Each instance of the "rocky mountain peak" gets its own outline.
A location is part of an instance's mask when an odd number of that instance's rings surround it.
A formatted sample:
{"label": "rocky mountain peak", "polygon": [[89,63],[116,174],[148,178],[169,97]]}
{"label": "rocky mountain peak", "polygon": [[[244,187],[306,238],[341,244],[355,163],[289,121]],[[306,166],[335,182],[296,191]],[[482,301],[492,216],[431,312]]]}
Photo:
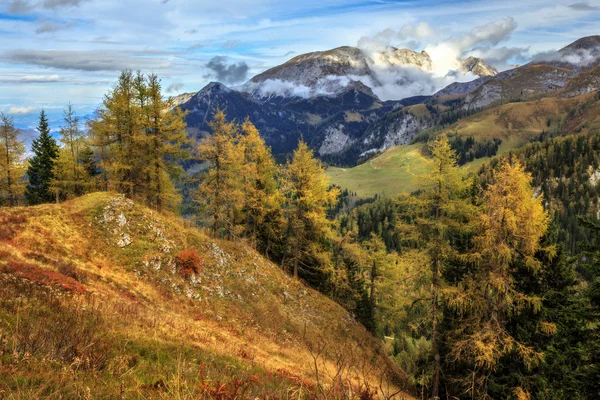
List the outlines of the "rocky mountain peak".
{"label": "rocky mountain peak", "polygon": [[489,76],[494,76],[498,74],[498,71],[493,67],[486,63],[483,59],[471,56],[462,61],[461,59],[462,72],[470,72],[480,77]]}

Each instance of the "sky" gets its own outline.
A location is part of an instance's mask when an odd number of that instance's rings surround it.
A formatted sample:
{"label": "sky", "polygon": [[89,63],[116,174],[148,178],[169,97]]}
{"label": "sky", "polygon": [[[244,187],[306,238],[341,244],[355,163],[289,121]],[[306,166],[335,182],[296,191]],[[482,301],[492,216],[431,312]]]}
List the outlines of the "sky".
{"label": "sky", "polygon": [[600,0],[579,1],[513,0],[454,1],[334,0],[305,0],[301,1],[259,0],[0,0],[0,110],[14,118],[17,127],[28,129],[33,128],[42,107],[49,113],[52,127],[58,126],[63,108],[70,102],[81,117],[91,114],[115,81],[120,70],[127,68],[160,75],[165,93],[196,92],[212,80],[233,86],[243,83],[254,75],[300,54],[347,45],[369,48],[388,45],[427,51],[443,70],[443,60],[457,56],[475,55],[483,58],[500,70],[525,63],[537,54],[559,49],[581,37],[600,34]]}

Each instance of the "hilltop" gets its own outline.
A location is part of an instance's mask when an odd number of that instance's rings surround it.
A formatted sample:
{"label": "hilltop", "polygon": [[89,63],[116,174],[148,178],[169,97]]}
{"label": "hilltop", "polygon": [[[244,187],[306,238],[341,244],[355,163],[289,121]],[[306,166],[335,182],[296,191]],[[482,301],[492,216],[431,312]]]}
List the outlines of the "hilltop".
{"label": "hilltop", "polygon": [[405,376],[387,357],[383,348],[344,308],[291,277],[241,241],[214,240],[176,216],[160,214],[114,193],[92,193],[60,204],[0,209],[0,393],[15,393],[17,397],[122,398],[332,398],[343,391],[357,397],[362,393],[385,395],[405,387]]}

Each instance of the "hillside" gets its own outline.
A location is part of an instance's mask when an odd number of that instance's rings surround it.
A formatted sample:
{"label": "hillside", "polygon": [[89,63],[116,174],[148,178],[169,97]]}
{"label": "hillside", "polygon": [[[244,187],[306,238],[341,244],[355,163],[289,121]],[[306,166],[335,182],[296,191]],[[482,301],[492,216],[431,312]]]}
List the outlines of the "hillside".
{"label": "hillside", "polygon": [[[566,98],[562,97],[550,97],[524,102],[514,102],[493,107],[464,118],[440,131],[452,137],[471,138],[476,142],[487,143],[495,139],[501,141],[496,154],[501,154],[542,138],[575,133],[594,133],[600,129],[600,104],[596,95],[589,93],[579,96]],[[421,141],[429,139],[430,132],[426,132],[416,139],[419,143],[407,146],[398,146],[390,149],[362,164],[352,168],[342,168],[330,167],[327,172],[330,177],[331,182],[356,193],[361,197],[370,197],[376,194],[390,196],[402,193],[409,193],[418,189],[418,176],[425,171],[423,151],[424,145]],[[479,157],[463,166],[473,170],[490,158]]]}
{"label": "hillside", "polygon": [[342,391],[356,397],[368,392],[386,395],[404,384],[403,374],[383,355],[381,346],[344,308],[292,278],[242,242],[214,241],[176,217],[159,214],[112,193],[94,193],[58,205],[0,208],[0,393],[17,398],[295,398],[336,398]]}

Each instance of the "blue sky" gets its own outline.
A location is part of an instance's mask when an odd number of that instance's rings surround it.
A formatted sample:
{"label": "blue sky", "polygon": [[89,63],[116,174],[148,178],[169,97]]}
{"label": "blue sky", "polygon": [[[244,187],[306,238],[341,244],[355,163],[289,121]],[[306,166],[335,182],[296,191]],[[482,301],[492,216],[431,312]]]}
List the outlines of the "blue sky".
{"label": "blue sky", "polygon": [[537,53],[560,48],[581,37],[600,33],[600,1],[561,0],[552,2],[539,0],[469,1],[370,1],[306,0],[302,1],[254,0],[187,1],[183,0],[0,0],[0,110],[12,115],[19,127],[31,127],[42,107],[49,111],[52,125],[58,125],[62,108],[70,101],[81,116],[92,113],[121,70],[127,68],[157,73],[171,94],[196,91],[212,80],[224,80],[226,84],[235,85],[266,69],[304,52],[328,49],[343,45],[369,45],[376,43],[421,49],[441,49],[440,44],[448,45],[462,56],[473,54],[485,57],[500,70],[513,64],[525,62]]}

